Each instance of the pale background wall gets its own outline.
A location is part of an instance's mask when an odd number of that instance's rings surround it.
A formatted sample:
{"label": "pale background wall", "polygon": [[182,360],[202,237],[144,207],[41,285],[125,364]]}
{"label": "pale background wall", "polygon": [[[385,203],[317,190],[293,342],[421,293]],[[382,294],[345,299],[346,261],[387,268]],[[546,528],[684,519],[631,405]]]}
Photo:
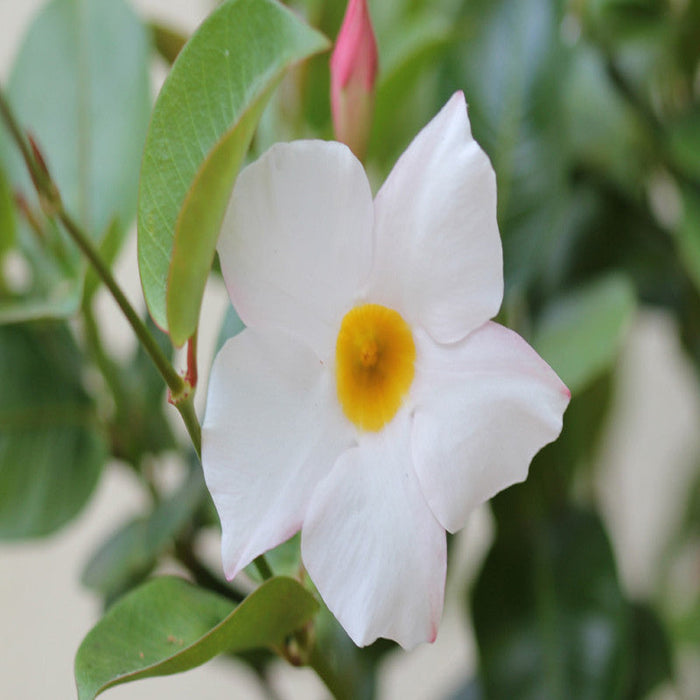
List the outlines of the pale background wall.
{"label": "pale background wall", "polygon": [[[613,428],[606,441],[601,458],[604,467],[599,486],[606,518],[610,525],[624,583],[633,592],[642,594],[652,590],[655,568],[694,467],[698,447],[700,416],[695,377],[679,351],[672,321],[659,313],[641,313],[624,351]],[[79,585],[78,577],[87,556],[117,524],[139,511],[141,494],[124,470],[107,469],[94,498],[82,516],[58,534],[46,540],[16,544],[0,544],[0,697],[16,700],[67,700],[75,697],[72,673],[74,651],[99,614],[99,603]],[[397,654],[388,662],[381,684],[381,697],[391,700],[429,700],[446,696],[475,667],[474,641],[461,616],[463,593],[449,582],[445,616],[437,642],[406,654]],[[244,667],[215,661],[189,673],[127,685],[108,691],[105,698],[137,700],[241,698],[255,700],[264,697],[256,680]],[[42,0],[0,0],[0,81],[4,82],[24,31]],[[192,30],[210,10],[208,0],[132,0],[136,8],[146,16],[163,19],[184,30]],[[481,509],[459,541],[452,564],[458,572],[476,569],[491,536],[488,509]],[[281,698],[301,699],[326,697],[314,674],[281,666],[275,685]],[[213,351],[213,337],[227,300],[220,286],[208,288],[201,354],[203,388]],[[110,347],[116,353],[126,352],[132,344],[131,332],[108,297],[104,296],[99,301],[109,320],[106,328]],[[143,307],[137,273],[135,242],[133,236],[118,263],[117,274],[134,304]],[[200,410],[205,391],[199,391]]]}

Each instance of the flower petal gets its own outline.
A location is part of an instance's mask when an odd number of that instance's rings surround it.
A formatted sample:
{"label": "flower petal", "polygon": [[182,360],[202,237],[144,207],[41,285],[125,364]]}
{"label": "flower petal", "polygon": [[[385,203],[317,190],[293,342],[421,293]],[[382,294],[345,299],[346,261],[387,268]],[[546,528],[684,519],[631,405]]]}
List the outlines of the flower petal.
{"label": "flower petal", "polygon": [[463,527],[473,509],[503,489],[526,478],[531,459],[544,445],[556,439],[562,429],[562,418],[571,394],[554,372],[519,335],[495,323],[488,323],[457,344],[450,346],[438,345],[425,334],[417,334],[417,355],[420,359],[413,388],[415,406],[412,451],[418,477],[424,494],[437,519],[448,530],[453,532]]}
{"label": "flower petal", "polygon": [[375,199],[375,256],[370,296],[372,301],[397,309],[413,325],[423,326],[439,342],[454,342],[493,317],[500,307],[503,291],[502,252],[496,217],[496,180],[489,159],[472,137],[463,94],[459,91],[418,135],[398,161]]}
{"label": "flower petal", "polygon": [[356,644],[364,646],[381,636],[395,640],[408,649],[421,642],[434,640],[442,610],[446,565],[445,532],[435,519],[422,495],[411,464],[409,435],[410,417],[405,410],[381,432],[364,434],[358,446],[341,455],[332,471],[319,485],[312,499],[302,530],[302,560],[327,605]]}
{"label": "flower petal", "polygon": [[339,143],[316,141],[298,141],[275,145],[240,174],[235,185],[218,244],[221,266],[230,297],[244,323],[249,326],[272,325],[303,337],[325,361],[332,353],[340,319],[354,303],[357,292],[366,282],[371,263],[373,213],[371,192],[362,166],[347,147]]}
{"label": "flower petal", "polygon": [[316,484],[331,468],[337,457],[351,442],[350,432],[337,406],[332,374],[324,368],[311,350],[288,335],[279,331],[247,329],[225,344],[215,359],[210,377],[207,406],[202,438],[202,461],[205,478],[220,517],[223,532],[222,555],[226,575],[231,578],[258,555],[284,541],[300,528],[307,503]]}

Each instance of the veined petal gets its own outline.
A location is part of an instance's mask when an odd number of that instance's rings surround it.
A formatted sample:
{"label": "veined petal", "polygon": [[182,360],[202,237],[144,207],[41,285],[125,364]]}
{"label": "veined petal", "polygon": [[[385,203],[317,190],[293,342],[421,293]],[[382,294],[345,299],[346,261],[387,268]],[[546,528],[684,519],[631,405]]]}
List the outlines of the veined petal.
{"label": "veined petal", "polygon": [[274,326],[304,338],[324,361],[332,355],[339,321],[354,303],[357,293],[366,282],[371,263],[373,214],[371,191],[362,166],[344,144],[319,141],[299,141],[274,145],[257,161],[241,172],[234,188],[218,244],[221,267],[230,297],[246,326]]}
{"label": "veined petal", "polygon": [[434,640],[442,610],[446,567],[446,533],[436,520],[421,493],[411,462],[409,443],[410,417],[405,410],[381,432],[364,434],[358,446],[342,454],[331,472],[319,485],[314,494],[302,529],[302,558],[309,573],[325,602],[356,644],[364,647],[380,636],[393,639],[408,649],[421,642]]}
{"label": "veined petal", "polygon": [[207,407],[202,434],[202,462],[205,478],[220,517],[222,528],[222,557],[226,574],[230,579],[258,555],[284,541],[300,528],[308,501],[316,484],[331,468],[337,457],[351,442],[350,432],[338,406],[332,376],[309,348],[285,333],[271,330],[260,331],[249,328],[227,342],[216,357],[210,376]]}
{"label": "veined petal", "polygon": [[372,301],[398,310],[411,324],[425,327],[438,342],[457,342],[499,312],[503,292],[502,251],[496,218],[496,180],[489,160],[472,136],[463,93],[454,95],[440,112],[416,137],[398,161],[375,199],[375,255],[370,294]]}
{"label": "veined petal", "polygon": [[487,323],[459,343],[448,346],[436,344],[427,334],[417,334],[417,355],[420,359],[413,388],[414,420],[412,435],[412,453],[422,490],[436,517],[447,530],[453,532],[463,527],[473,509],[503,489],[526,478],[531,460],[540,449],[559,435],[562,427],[562,418],[571,394],[555,373],[519,335],[495,323]]}

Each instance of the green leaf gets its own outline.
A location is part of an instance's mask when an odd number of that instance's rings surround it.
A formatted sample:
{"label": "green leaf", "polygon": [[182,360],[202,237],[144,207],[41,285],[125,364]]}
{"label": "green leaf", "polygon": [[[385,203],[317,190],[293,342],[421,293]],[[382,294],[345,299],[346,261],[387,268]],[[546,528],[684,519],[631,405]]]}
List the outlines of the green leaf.
{"label": "green leaf", "polygon": [[517,698],[521,700],[544,698],[551,700],[619,698],[627,687],[629,667],[629,610],[618,583],[612,552],[599,519],[594,514],[573,510],[565,510],[542,521],[497,538],[476,584],[472,604],[473,619],[480,652],[484,696],[495,700]]}
{"label": "green leaf", "polygon": [[498,217],[503,241],[505,279],[509,289],[524,286],[548,270],[570,197],[567,155],[563,124],[563,83],[566,79],[571,51],[561,42],[562,4],[544,0],[525,0],[515,3],[504,0],[462,0],[460,21],[462,41],[456,42],[452,60],[444,67],[443,89],[448,93],[461,86],[467,98],[473,133],[492,161],[497,176],[498,194]]}
{"label": "green leaf", "polygon": [[536,327],[532,345],[555,370],[573,393],[577,393],[602,374],[615,361],[622,341],[632,319],[636,305],[633,285],[624,275],[613,273],[588,283],[551,303],[544,311]]}
{"label": "green leaf", "polygon": [[571,68],[562,87],[567,133],[567,147],[579,163],[611,181],[622,190],[638,195],[642,193],[652,162],[652,139],[640,118],[613,83],[607,72],[603,57],[592,47],[582,44],[579,50],[573,53]]}
{"label": "green leaf", "polygon": [[198,464],[190,473],[180,488],[169,498],[163,501],[146,517],[139,517],[122,526],[93,554],[83,572],[81,579],[83,585],[104,595],[108,602],[130,588],[148,575],[157,563],[158,558],[191,521],[193,515],[201,504],[206,491],[200,468]]}
{"label": "green leaf", "polygon": [[631,606],[632,636],[634,647],[634,660],[631,665],[633,672],[627,694],[629,700],[646,697],[651,690],[661,683],[672,678],[673,674],[673,665],[670,645],[668,637],[656,613],[648,604],[634,602]]}
{"label": "green leaf", "polygon": [[222,652],[240,652],[279,645],[287,635],[307,623],[319,607],[313,596],[294,580],[282,577],[270,579],[232,610],[231,603],[224,598],[174,577],[161,577],[148,582],[118,601],[85,637],[76,655],[75,671],[79,700],[90,700],[108,688],[118,684],[148,677],[172,674],[188,670],[204,663]]}
{"label": "green leaf", "polygon": [[80,512],[96,485],[106,454],[104,442],[97,428],[94,405],[81,386],[81,357],[66,327],[53,325],[24,325],[0,327],[0,465],[0,539],[14,539],[45,535],[59,528]]}
{"label": "green leaf", "polygon": [[[23,41],[8,81],[8,96],[21,125],[33,134],[59,187],[66,208],[97,242],[113,221],[117,221],[120,242],[136,212],[138,169],[151,106],[149,79],[149,34],[124,0],[53,0],[40,11]],[[33,271],[35,283],[28,296],[12,300],[0,314],[0,322],[72,315],[80,304],[85,267],[77,249],[62,232],[48,227],[41,241],[25,222],[21,223],[19,245]],[[4,158],[13,187],[20,191],[38,214],[38,204],[24,165],[9,138],[5,137],[0,155]]]}
{"label": "green leaf", "polygon": [[218,235],[233,184],[266,101],[286,70],[296,62],[327,47],[327,40],[274,0],[230,0],[214,11],[195,33],[179,55],[156,102],[143,157],[139,195],[138,230],[139,266],[147,304],[156,324],[169,331],[173,343],[181,346],[196,329],[205,282],[211,267]]}
{"label": "green leaf", "polygon": [[405,148],[417,131],[433,116],[433,100],[425,100],[425,84],[439,69],[442,58],[454,36],[454,31],[448,18],[436,13],[433,8],[409,17],[398,15],[380,45],[386,46],[387,50],[383,55],[377,88],[369,154],[371,158],[379,159],[384,167],[392,165],[401,149]]}
{"label": "green leaf", "polygon": [[700,292],[700,195],[690,188],[686,188],[683,192],[683,217],[676,232],[678,243],[678,250],[680,259],[694,284],[696,289]]}
{"label": "green leaf", "polygon": [[[150,111],[148,64],[150,37],[138,18],[123,0],[54,0],[45,6],[29,29],[13,67],[8,86],[9,97],[20,123],[34,135],[45,156],[50,170],[59,187],[64,204],[77,220],[97,239],[116,217],[124,229],[135,215],[139,162]],[[31,191],[22,163],[15,157],[12,180],[26,184],[25,192]]]}
{"label": "green leaf", "polygon": [[1,168],[0,169],[0,261],[4,253],[14,245],[15,235],[15,226],[14,205],[12,199],[12,194],[7,180]]}
{"label": "green leaf", "polygon": [[692,112],[686,115],[669,126],[668,139],[668,148],[671,156],[680,169],[689,177],[694,178],[696,182],[700,181],[700,106]]}

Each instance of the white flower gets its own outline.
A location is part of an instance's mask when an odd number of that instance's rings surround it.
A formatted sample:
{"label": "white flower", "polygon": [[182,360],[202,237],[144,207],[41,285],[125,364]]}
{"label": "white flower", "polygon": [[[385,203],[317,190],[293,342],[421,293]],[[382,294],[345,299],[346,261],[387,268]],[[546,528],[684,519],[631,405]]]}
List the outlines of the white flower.
{"label": "white flower", "polygon": [[239,175],[217,247],[228,292],[247,329],[224,345],[212,367],[203,433],[203,467],[223,528],[222,555],[226,575],[231,578],[256,557],[302,529],[302,561],[327,605],[357,645],[367,645],[382,635],[408,647],[436,637],[443,603],[446,562],[446,534],[464,527],[471,510],[502,489],[525,478],[533,454],[559,434],[570,393],[549,366],[516,333],[489,321],[499,310],[503,292],[501,245],[496,220],[496,184],[491,164],[471,135],[463,94],[457,93],[407,148],[373,202],[363,167],[345,146],[334,142],[304,141],[276,145]]}

